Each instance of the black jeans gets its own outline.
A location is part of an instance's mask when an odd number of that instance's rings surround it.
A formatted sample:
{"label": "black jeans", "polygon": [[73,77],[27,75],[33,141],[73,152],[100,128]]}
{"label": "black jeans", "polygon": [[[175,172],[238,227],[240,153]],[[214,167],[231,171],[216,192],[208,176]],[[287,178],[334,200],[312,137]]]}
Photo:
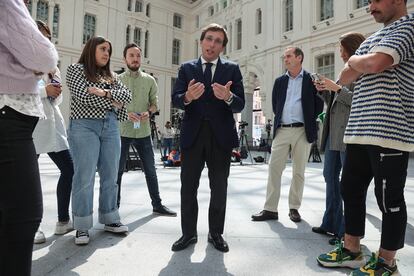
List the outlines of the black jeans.
{"label": "black jeans", "polygon": [[130,145],[133,144],[137,150],[137,151],[142,163],[147,185],[148,190],[151,198],[151,203],[153,208],[157,208],[161,206],[161,197],[160,199],[158,180],[156,172],[154,156],[152,141],[151,136],[140,138],[130,138],[121,136],[121,150],[117,181],[118,187],[118,196],[117,201],[118,207],[120,206],[121,192],[121,187],[122,177],[127,158],[129,151]]}
{"label": "black jeans", "polygon": [[344,201],[345,219],[345,233],[355,236],[365,236],[366,203],[367,189],[373,177],[374,179],[376,200],[379,207],[382,212],[381,243],[381,248],[388,250],[398,250],[404,246],[404,242],[407,219],[407,213],[404,195],[404,190],[407,173],[408,161],[408,152],[368,145],[348,144],[346,151],[345,163],[342,174],[341,185],[342,196]]}
{"label": "black jeans", "polygon": [[69,150],[64,150],[59,152],[51,152],[47,153],[50,158],[56,165],[60,171],[60,176],[58,181],[56,195],[57,193],[58,220],[61,222],[65,222],[70,220],[69,212],[69,208],[72,185],[72,180],[74,172],[73,163],[71,155]]}
{"label": "black jeans", "polygon": [[0,109],[0,174],[1,178],[0,187],[0,275],[30,275],[32,254],[34,235],[41,221],[43,209],[42,204],[42,197],[38,165],[36,154],[32,138],[32,133],[35,126],[39,118],[24,115],[6,106]]}

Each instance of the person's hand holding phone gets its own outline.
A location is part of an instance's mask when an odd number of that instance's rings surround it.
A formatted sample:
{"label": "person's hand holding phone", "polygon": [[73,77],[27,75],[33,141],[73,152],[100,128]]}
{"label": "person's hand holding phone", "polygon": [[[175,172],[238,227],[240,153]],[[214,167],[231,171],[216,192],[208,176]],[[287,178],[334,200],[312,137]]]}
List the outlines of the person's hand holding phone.
{"label": "person's hand holding phone", "polygon": [[54,99],[56,98],[61,94],[62,90],[60,82],[54,79],[52,79],[50,83],[48,83],[45,87],[47,96],[50,97]]}
{"label": "person's hand holding phone", "polygon": [[128,119],[133,122],[141,121],[140,120],[140,113],[136,112],[128,112]]}
{"label": "person's hand holding phone", "polygon": [[315,75],[317,75],[314,81],[315,88],[319,91],[327,91],[338,92],[342,87],[335,82],[325,77],[318,74]]}

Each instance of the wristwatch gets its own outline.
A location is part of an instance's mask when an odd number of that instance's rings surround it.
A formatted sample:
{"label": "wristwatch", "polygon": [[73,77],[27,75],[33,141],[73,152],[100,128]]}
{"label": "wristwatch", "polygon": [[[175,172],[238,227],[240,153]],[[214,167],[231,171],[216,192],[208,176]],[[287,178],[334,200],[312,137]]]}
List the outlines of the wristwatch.
{"label": "wristwatch", "polygon": [[225,101],[226,103],[231,104],[233,100],[233,93],[230,92],[230,97],[226,100]]}

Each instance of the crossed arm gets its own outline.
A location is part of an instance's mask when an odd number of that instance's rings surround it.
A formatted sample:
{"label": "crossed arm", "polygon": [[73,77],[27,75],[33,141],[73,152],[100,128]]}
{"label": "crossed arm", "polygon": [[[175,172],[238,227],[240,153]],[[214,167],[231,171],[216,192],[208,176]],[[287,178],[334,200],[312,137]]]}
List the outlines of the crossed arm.
{"label": "crossed arm", "polygon": [[382,72],[387,69],[393,66],[394,62],[393,58],[389,55],[384,53],[376,52],[378,53],[371,53],[359,56],[355,55],[351,56],[344,68],[341,72],[339,76],[339,84],[344,85],[348,85],[355,81],[363,74],[373,74]]}

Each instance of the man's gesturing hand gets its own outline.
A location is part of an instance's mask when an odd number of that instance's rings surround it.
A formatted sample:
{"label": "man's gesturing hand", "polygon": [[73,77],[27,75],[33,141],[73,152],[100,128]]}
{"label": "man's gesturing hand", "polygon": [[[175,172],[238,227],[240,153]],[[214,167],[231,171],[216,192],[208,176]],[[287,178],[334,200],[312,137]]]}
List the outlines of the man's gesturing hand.
{"label": "man's gesturing hand", "polygon": [[230,88],[232,84],[232,81],[228,81],[224,86],[220,84],[216,83],[212,84],[213,91],[216,98],[226,101],[230,98],[231,95]]}
{"label": "man's gesturing hand", "polygon": [[190,102],[199,98],[204,92],[204,84],[200,82],[195,82],[195,79],[192,79],[188,85],[188,89],[185,94],[185,100],[186,102]]}

